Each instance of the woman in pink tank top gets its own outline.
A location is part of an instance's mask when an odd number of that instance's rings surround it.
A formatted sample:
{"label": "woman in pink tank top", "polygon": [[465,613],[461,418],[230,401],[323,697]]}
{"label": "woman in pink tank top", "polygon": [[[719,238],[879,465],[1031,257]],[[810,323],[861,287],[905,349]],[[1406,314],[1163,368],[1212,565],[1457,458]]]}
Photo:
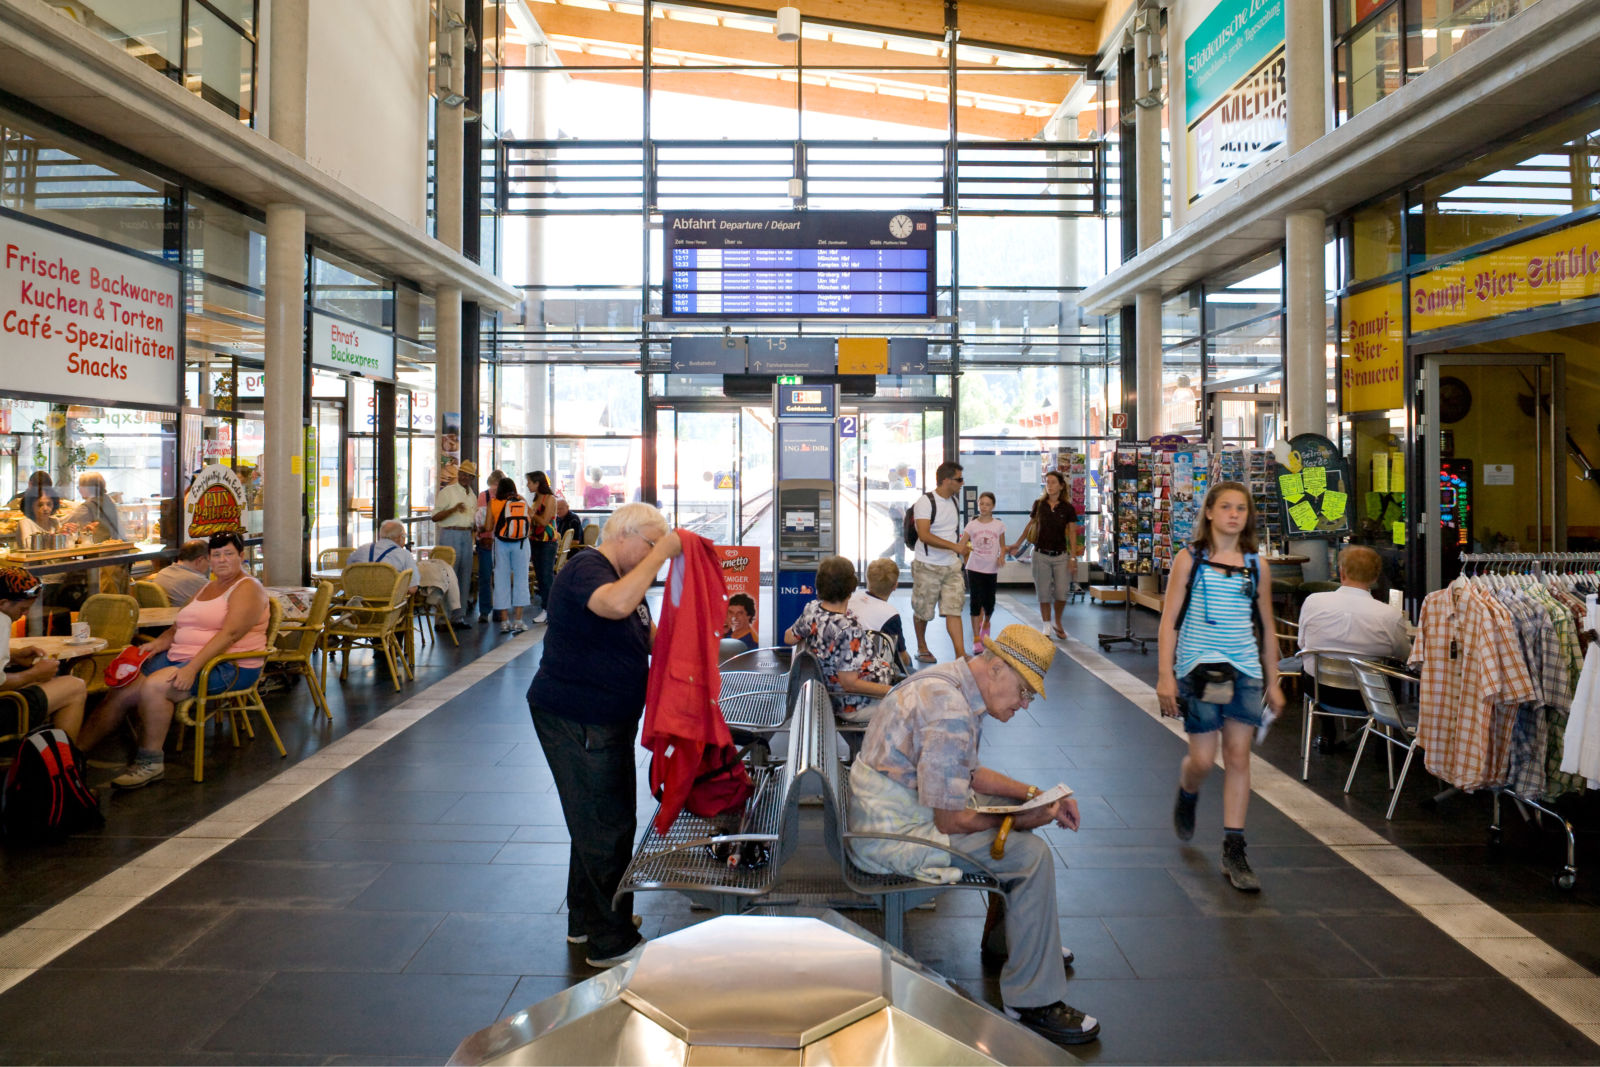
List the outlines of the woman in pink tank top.
{"label": "woman in pink tank top", "polygon": [[[162,777],[164,770],[162,749],[177,703],[197,694],[201,666],[223,652],[265,651],[269,612],[269,599],[262,585],[243,571],[243,540],[234,532],[211,537],[209,556],[212,578],[181,611],[174,625],[143,648],[148,654],[142,665],[142,677],[113,692],[89,716],[79,734],[79,745],[87,753],[134,709],[139,751],[130,767],[111,783],[119,788],[136,788]],[[212,669],[208,678],[208,694],[247,688],[259,677],[264,658],[225,663]]]}

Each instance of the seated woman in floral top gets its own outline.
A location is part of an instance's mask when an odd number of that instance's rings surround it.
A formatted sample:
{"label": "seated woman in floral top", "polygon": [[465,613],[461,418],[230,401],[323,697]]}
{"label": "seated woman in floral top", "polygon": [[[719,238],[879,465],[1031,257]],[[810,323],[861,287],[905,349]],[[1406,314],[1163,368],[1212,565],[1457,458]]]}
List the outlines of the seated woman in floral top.
{"label": "seated woman in floral top", "polygon": [[783,634],[786,645],[802,645],[816,657],[826,681],[832,690],[839,718],[853,722],[866,721],[879,699],[890,690],[891,664],[870,641],[867,630],[846,605],[858,582],[853,563],[840,555],[824,559],[818,567],[816,583],[817,599],[808,603],[797,621]]}

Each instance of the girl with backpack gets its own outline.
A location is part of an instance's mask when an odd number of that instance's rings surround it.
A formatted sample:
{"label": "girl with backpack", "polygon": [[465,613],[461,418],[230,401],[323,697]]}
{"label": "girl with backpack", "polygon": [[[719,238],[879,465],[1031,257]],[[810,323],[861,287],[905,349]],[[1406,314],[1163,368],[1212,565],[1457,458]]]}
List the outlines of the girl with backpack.
{"label": "girl with backpack", "polygon": [[532,514],[526,501],[517,493],[514,478],[505,476],[497,485],[494,500],[490,502],[489,527],[493,540],[493,607],[502,634],[519,634],[527,630],[522,619],[523,610],[530,602],[528,574],[530,561],[529,539],[532,531]]}
{"label": "girl with backpack", "polygon": [[1190,750],[1181,765],[1173,824],[1180,841],[1193,838],[1198,791],[1214,764],[1220,737],[1224,760],[1222,872],[1239,891],[1258,892],[1261,886],[1246,857],[1244,826],[1250,794],[1251,743],[1263,720],[1263,700],[1274,717],[1282,713],[1285,701],[1279,685],[1269,566],[1258,555],[1255,503],[1245,485],[1227,480],[1213,485],[1205,498],[1192,544],[1175,556],[1159,630],[1158,698],[1163,716],[1183,717]]}
{"label": "girl with backpack", "polygon": [[531,562],[541,602],[540,610],[531,621],[536,625],[546,622],[551,589],[554,576],[554,564],[559,536],[556,530],[556,498],[545,472],[536,469],[526,476],[531,499],[532,532],[530,539]]}

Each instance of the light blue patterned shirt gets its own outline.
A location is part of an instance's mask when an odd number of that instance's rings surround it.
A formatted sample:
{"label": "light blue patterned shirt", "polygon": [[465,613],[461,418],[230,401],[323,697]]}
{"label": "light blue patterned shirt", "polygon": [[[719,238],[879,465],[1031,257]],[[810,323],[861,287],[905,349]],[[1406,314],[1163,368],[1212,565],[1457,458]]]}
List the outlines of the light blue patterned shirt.
{"label": "light blue patterned shirt", "polygon": [[968,805],[972,772],[979,767],[978,752],[987,707],[968,664],[960,660],[922,670],[890,691],[879,704],[871,720],[858,759],[916,793],[920,803],[936,810],[964,810]]}

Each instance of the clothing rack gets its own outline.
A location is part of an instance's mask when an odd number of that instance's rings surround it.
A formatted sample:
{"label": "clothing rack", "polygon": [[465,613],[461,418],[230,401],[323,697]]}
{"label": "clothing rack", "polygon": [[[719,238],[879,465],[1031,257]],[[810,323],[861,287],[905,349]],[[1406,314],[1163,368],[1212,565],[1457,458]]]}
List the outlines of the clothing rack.
{"label": "clothing rack", "polygon": [[[1458,558],[1464,569],[1463,577],[1469,580],[1482,574],[1523,575],[1542,577],[1547,567],[1555,569],[1557,573],[1573,573],[1574,568],[1588,566],[1600,568],[1600,552],[1552,552],[1548,553],[1464,553]],[[1526,822],[1530,808],[1539,813],[1537,821],[1542,824],[1544,815],[1548,815],[1558,823],[1566,838],[1566,861],[1564,866],[1552,876],[1552,884],[1560,890],[1572,890],[1576,884],[1575,847],[1575,831],[1572,822],[1537,798],[1525,796],[1508,785],[1489,787],[1493,803],[1489,840],[1490,847],[1499,847],[1503,838],[1501,797],[1510,798]],[[1457,790],[1451,788],[1435,797],[1436,801]],[[1495,568],[1480,573],[1478,567]]]}

